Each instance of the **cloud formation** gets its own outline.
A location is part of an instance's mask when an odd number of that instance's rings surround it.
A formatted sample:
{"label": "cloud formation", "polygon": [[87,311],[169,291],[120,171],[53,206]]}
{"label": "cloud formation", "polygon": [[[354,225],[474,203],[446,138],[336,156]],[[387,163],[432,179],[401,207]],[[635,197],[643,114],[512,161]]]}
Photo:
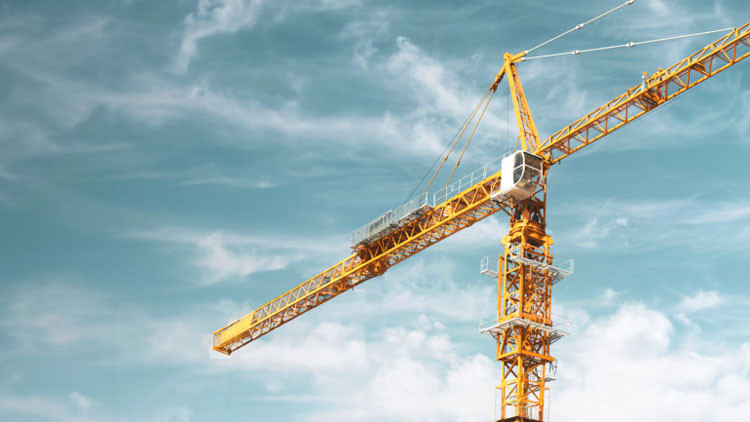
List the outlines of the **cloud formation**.
{"label": "cloud formation", "polygon": [[188,69],[190,62],[196,54],[198,42],[202,39],[223,33],[230,33],[252,27],[256,22],[264,0],[199,0],[196,11],[189,14],[185,19],[185,28],[175,66],[177,71],[184,72]]}
{"label": "cloud formation", "polygon": [[635,303],[621,306],[614,314],[592,320],[591,324],[577,330],[571,338],[562,341],[555,349],[559,359],[558,382],[553,386],[552,419],[594,421],[604,418],[615,422],[632,420],[655,421],[670,419],[696,422],[707,419],[737,422],[743,421],[750,407],[750,343],[730,345],[720,351],[701,342],[693,343],[685,341],[685,333],[676,331],[668,315],[661,311]]}

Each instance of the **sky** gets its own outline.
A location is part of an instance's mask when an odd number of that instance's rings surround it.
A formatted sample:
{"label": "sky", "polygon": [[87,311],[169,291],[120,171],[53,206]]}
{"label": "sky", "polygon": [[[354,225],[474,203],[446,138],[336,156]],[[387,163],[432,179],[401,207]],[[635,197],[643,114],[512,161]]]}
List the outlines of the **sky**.
{"label": "sky", "polygon": [[[508,221],[495,215],[415,256],[227,357],[210,351],[211,333],[349,255],[349,233],[406,199],[493,80],[505,53],[526,50],[622,2],[618,0],[403,1],[332,0],[0,1],[0,420],[12,421],[492,421],[495,387],[501,379],[492,338],[478,334],[478,318],[495,312],[496,281],[478,273],[482,256],[498,257]],[[750,185],[746,157],[750,149],[750,62],[743,62],[550,169],[547,223],[556,255],[575,258],[575,273],[554,287],[553,312],[572,323],[571,335],[552,345],[559,362],[549,408],[552,421],[746,421],[750,410]],[[640,82],[640,73],[665,68],[719,37],[711,35],[640,47],[521,63],[517,68],[541,137],[547,136]],[[739,0],[641,0],[538,51],[539,55],[739,26],[750,19],[750,3]],[[456,174],[466,174],[512,150],[516,134],[505,86],[497,93]]]}

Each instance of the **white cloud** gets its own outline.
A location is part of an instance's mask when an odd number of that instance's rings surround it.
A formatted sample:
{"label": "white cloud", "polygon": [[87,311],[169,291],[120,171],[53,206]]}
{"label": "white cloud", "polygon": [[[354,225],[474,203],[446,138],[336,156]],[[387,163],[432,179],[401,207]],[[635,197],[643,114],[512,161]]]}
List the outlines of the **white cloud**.
{"label": "white cloud", "polygon": [[578,245],[591,249],[595,248],[600,240],[608,236],[616,226],[611,224],[602,225],[600,222],[598,217],[594,217],[576,233],[572,236],[574,240]]}
{"label": "white cloud", "polygon": [[725,302],[724,298],[721,297],[718,291],[706,291],[700,290],[695,295],[689,296],[684,296],[678,306],[683,312],[693,312],[714,308]]}
{"label": "white cloud", "polygon": [[664,313],[639,304],[622,305],[615,314],[594,320],[591,324],[555,346],[555,353],[559,359],[558,381],[553,385],[552,419],[567,420],[597,421],[603,418],[614,422],[633,420],[653,421],[664,420],[699,421],[708,419],[732,422],[744,421],[750,408],[750,344],[728,347],[722,351],[714,349],[707,353],[705,345],[682,341],[685,334],[676,332],[668,317]]}
{"label": "white cloud", "polygon": [[[480,318],[496,310],[496,281],[479,275],[478,260],[475,273],[467,274],[459,271],[452,260],[439,257],[427,259],[415,257],[405,266],[391,269],[379,280],[374,280],[355,291],[349,303],[355,302],[349,306],[363,315],[358,321],[362,321],[366,318],[382,318],[399,314],[416,314],[425,315],[430,321],[447,323],[449,321],[476,324]],[[372,301],[372,296],[382,298],[376,302]],[[339,309],[338,312],[350,312],[346,309]],[[337,319],[345,315],[334,314]],[[366,289],[365,293],[358,292]]]}
{"label": "white cloud", "polygon": [[46,130],[38,124],[22,120],[12,120],[0,119],[0,141],[9,153],[14,155],[37,154],[51,153],[60,151],[60,147],[51,140]]}
{"label": "white cloud", "polygon": [[354,21],[347,24],[342,30],[339,36],[343,39],[354,39],[353,54],[353,61],[363,70],[367,70],[371,56],[375,54],[378,50],[375,46],[375,41],[378,36],[385,34],[388,27],[388,22],[385,18],[385,14],[381,12],[368,16],[368,20],[362,21]]}
{"label": "white cloud", "polygon": [[694,248],[700,247],[708,239],[720,233],[723,241],[715,244],[705,252],[710,254],[723,252],[730,248],[736,251],[738,246],[744,245],[750,230],[744,222],[750,222],[750,205],[745,201],[723,203],[694,197],[685,199],[641,200],[623,200],[611,198],[596,203],[577,201],[574,206],[563,205],[559,209],[561,213],[571,219],[573,229],[562,231],[554,237],[563,243],[604,252],[635,250],[643,251],[662,248],[666,245],[678,245]]}
{"label": "white cloud", "polygon": [[401,36],[396,39],[397,50],[386,62],[385,68],[393,75],[402,75],[398,82],[409,85],[413,94],[420,97],[419,104],[426,108],[417,110],[425,114],[437,111],[444,112],[450,116],[461,116],[474,108],[468,99],[470,92],[466,88],[461,86],[459,79],[441,63],[431,57],[405,37]]}
{"label": "white cloud", "polygon": [[[196,11],[192,12],[185,18],[184,29],[179,52],[175,61],[175,69],[179,72],[185,72],[189,67],[190,63],[197,53],[197,45],[200,40],[221,34],[226,34],[251,29],[257,24],[260,14],[267,4],[266,0],[199,0]],[[277,23],[283,21],[289,14],[298,13],[312,13],[331,10],[336,10],[354,6],[359,4],[360,0],[307,0],[295,2],[293,6],[288,6],[282,2],[276,3],[271,3],[269,13],[273,14],[273,20]]]}
{"label": "white cloud", "polygon": [[[302,390],[316,392],[309,399],[319,403],[331,403],[321,410],[311,410],[307,420],[382,420],[461,421],[489,419],[493,413],[493,389],[498,380],[499,368],[492,359],[483,354],[470,352],[451,338],[447,325],[460,326],[479,341],[476,325],[479,316],[494,307],[493,281],[486,284],[454,280],[454,265],[444,259],[415,259],[409,266],[366,283],[320,310],[310,314],[255,342],[215,365],[213,370],[238,372],[275,381],[257,401],[302,401],[295,392],[300,380],[307,380]],[[492,350],[492,341],[488,338],[483,342],[488,352]],[[348,396],[345,402],[337,400],[342,394]]]}
{"label": "white cloud", "polygon": [[[0,417],[14,417],[23,415],[23,420],[47,421],[60,422],[103,422],[111,419],[102,417],[90,417],[80,414],[87,409],[74,408],[69,401],[54,397],[47,396],[27,395],[9,395],[0,395]],[[4,419],[7,420],[16,420],[14,419]]]}
{"label": "white cloud", "polygon": [[[624,42],[637,42],[671,36],[675,36],[730,27],[737,23],[727,11],[722,8],[720,2],[704,2],[698,7],[685,8],[680,0],[649,0],[642,2],[637,2],[626,11],[630,17],[626,18],[615,17],[609,20],[609,24],[602,27],[604,34],[615,37]],[[681,59],[705,45],[719,38],[721,34],[714,34],[697,38],[671,41],[653,46],[638,47],[646,50],[648,56],[657,58],[669,65]]]}
{"label": "white cloud", "polygon": [[94,402],[89,398],[80,393],[76,392],[72,392],[69,397],[77,408],[81,410],[87,410],[91,408]]}
{"label": "white cloud", "polygon": [[[151,420],[157,422],[187,422],[191,420],[192,411],[187,406],[172,407],[156,410],[154,414],[145,413],[139,410],[133,411],[124,418],[116,418],[103,414],[89,415],[90,407],[83,406],[81,400],[89,400],[75,391],[68,398],[46,395],[19,395],[0,394],[0,417],[4,420],[30,420],[42,422],[101,422],[131,420]],[[84,402],[89,406],[92,402]]]}
{"label": "white cloud", "polygon": [[[331,402],[326,410],[311,410],[309,420],[368,420],[463,421],[488,419],[492,413],[493,388],[498,372],[493,361],[484,355],[476,354],[463,356],[457,353],[456,346],[445,333],[434,329],[407,329],[403,327],[393,327],[378,331],[372,339],[367,338],[359,327],[324,323],[302,336],[279,336],[256,343],[224,362],[236,371],[238,367],[256,373],[260,371],[273,374],[276,380],[284,375],[298,377],[303,374],[313,382],[309,388],[319,392],[318,401]],[[342,395],[346,395],[347,401],[336,400]],[[282,387],[279,394],[286,394]]]}
{"label": "white cloud", "polygon": [[201,261],[201,265],[212,274],[211,283],[235,276],[246,276],[257,272],[283,269],[296,259],[288,256],[264,254],[261,250],[235,251],[229,249],[221,233],[212,233],[198,243],[206,252],[206,257]]}
{"label": "white cloud", "polygon": [[[36,57],[46,57],[45,51],[75,48],[80,49],[86,34],[98,38],[108,21],[99,19],[95,24],[67,28],[44,40],[25,45],[23,51],[36,51],[33,61],[17,47],[3,60],[6,66],[39,88],[39,94],[26,100],[49,116],[50,120],[27,122],[0,122],[0,137],[11,143],[21,142],[28,153],[68,152],[73,145],[59,145],[50,140],[49,134],[74,128],[102,109],[121,114],[142,123],[159,126],[171,121],[189,119],[242,129],[251,129],[253,133],[271,132],[278,135],[274,142],[297,142],[301,139],[323,141],[328,144],[333,141],[364,148],[433,156],[442,151],[443,146],[481,96],[481,92],[462,82],[460,71],[465,62],[457,60],[438,60],[404,37],[396,38],[395,52],[379,61],[369,60],[373,48],[364,33],[370,31],[379,32],[385,21],[376,19],[363,27],[352,24],[342,31],[342,36],[352,36],[363,60],[372,61],[373,80],[411,102],[413,109],[407,113],[382,111],[366,114],[339,113],[322,115],[300,108],[301,98],[287,97],[271,106],[258,101],[256,96],[239,96],[211,85],[210,79],[187,80],[157,75],[150,71],[134,73],[115,87],[79,78],[77,73],[67,73],[52,66],[40,66]],[[227,31],[235,31],[251,26],[261,7],[260,1],[220,0],[201,0],[196,11],[187,18],[181,65],[186,67],[200,39]],[[485,117],[474,142],[481,149],[484,142],[496,150],[495,140],[482,133],[501,133],[507,124],[490,111]],[[296,13],[309,12],[352,6],[355,2],[305,2]],[[232,136],[225,139],[236,147],[244,147],[248,141],[257,145],[258,139]],[[204,178],[194,182],[232,184],[238,180]],[[58,35],[67,41],[65,45],[53,44]],[[504,111],[505,103],[494,105]],[[473,154],[471,148],[465,161]],[[238,181],[245,187],[247,181]]]}
{"label": "white cloud", "polygon": [[98,296],[86,290],[70,289],[67,283],[58,281],[46,284],[43,288],[35,289],[21,289],[13,298],[6,309],[7,315],[3,322],[7,331],[15,335],[21,348],[31,350],[42,348],[63,346],[78,341],[85,337],[79,329],[80,322],[91,316],[89,304],[99,301]]}
{"label": "white cloud", "polygon": [[[14,313],[2,320],[20,328],[24,335],[39,341],[48,334],[19,323],[40,308],[57,315],[56,320],[73,320],[65,327],[78,339],[87,339],[86,349],[132,356],[124,363],[142,365],[183,365],[203,378],[208,374],[232,373],[235,378],[272,379],[264,394],[243,399],[280,403],[309,400],[328,405],[307,412],[306,420],[402,420],[453,421],[490,419],[493,409],[493,389],[499,379],[499,364],[489,357],[493,343],[488,337],[481,354],[451,338],[456,331],[440,323],[468,325],[464,314],[486,306],[476,300],[494,301],[494,296],[476,286],[450,286],[430,271],[450,277],[450,271],[428,262],[420,270],[424,279],[415,281],[409,273],[347,294],[350,300],[327,305],[326,313],[312,313],[223,360],[209,358],[206,313],[238,313],[236,305],[224,303],[212,308],[186,309],[184,316],[146,318],[127,304],[114,307],[112,299],[71,289],[67,295],[60,289],[34,285],[10,300],[26,304],[28,312]],[[573,307],[565,313],[574,316],[574,334],[553,346],[553,353],[559,360],[558,381],[552,385],[552,419],[596,421],[606,412],[614,420],[664,420],[672,415],[688,422],[702,420],[718,410],[719,421],[739,422],[750,406],[750,344],[717,350],[714,340],[702,333],[697,341],[687,341],[664,312],[638,304],[625,304],[613,313],[591,319],[585,311]],[[0,397],[0,410],[37,415],[50,420],[86,420],[56,416],[95,408],[88,397],[73,394],[68,402],[41,401],[37,398]],[[181,421],[193,414],[188,408],[173,408],[156,415],[157,420]],[[411,311],[393,299],[407,292]],[[69,349],[57,347],[54,352],[57,357]],[[420,300],[420,295],[436,296],[435,300]],[[105,333],[118,331],[118,340]],[[464,297],[457,293],[462,287],[468,291]],[[710,354],[704,342],[713,344]],[[54,303],[43,299],[55,295]],[[71,348],[81,342],[69,341]]]}
{"label": "white cloud", "polygon": [[315,239],[303,238],[286,235],[248,235],[218,230],[208,231],[201,231],[178,228],[165,228],[154,231],[135,233],[134,237],[181,246],[187,246],[190,250],[192,264],[203,270],[202,278],[197,282],[207,285],[234,278],[242,278],[258,272],[280,270],[296,262],[313,257],[323,257],[332,259],[341,258],[347,254],[346,241],[342,238]]}
{"label": "white cloud", "polygon": [[4,395],[0,397],[0,409],[6,412],[19,413],[29,415],[33,415],[37,417],[42,417],[48,420],[61,420],[59,415],[65,415],[68,411],[65,406],[58,402],[55,402],[41,398],[36,398],[28,397]]}
{"label": "white cloud", "polygon": [[181,72],[185,72],[196,53],[198,40],[222,33],[231,33],[254,26],[260,12],[263,0],[199,0],[196,12],[189,14],[185,20],[185,31],[181,41],[180,50],[175,63],[176,69]]}
{"label": "white cloud", "polygon": [[190,178],[182,182],[185,185],[193,186],[198,185],[215,185],[230,186],[239,188],[256,189],[267,189],[278,185],[267,178],[250,178],[226,176],[210,176],[208,177],[202,177]]}
{"label": "white cloud", "polygon": [[[470,114],[484,94],[483,90],[488,88],[491,81],[488,77],[486,84],[480,83],[481,91],[475,89],[475,85],[464,82],[459,71],[459,66],[465,66],[465,61],[454,62],[447,60],[441,61],[427,53],[405,37],[401,36],[396,38],[396,52],[386,59],[382,67],[389,75],[389,82],[391,86],[401,87],[407,91],[415,106],[405,121],[412,126],[411,139],[416,139],[420,148],[436,152],[441,151],[444,145],[463,122],[462,119]],[[489,143],[494,150],[493,156],[497,155],[498,133],[504,133],[509,123],[497,116],[505,116],[505,102],[496,100],[493,107],[489,109],[482,120],[474,140],[475,144]],[[481,147],[474,146],[468,154],[482,155],[482,165],[486,159]],[[465,133],[462,139],[468,139],[472,126]],[[501,145],[501,151],[511,146]],[[483,133],[495,135],[487,137]]]}
{"label": "white cloud", "polygon": [[614,290],[610,288],[606,288],[602,295],[604,303],[604,304],[608,305],[613,303],[614,299],[621,295],[622,292],[619,292]]}
{"label": "white cloud", "polygon": [[480,221],[456,234],[451,236],[450,240],[446,240],[444,248],[453,249],[459,249],[463,250],[484,248],[485,250],[502,251],[503,247],[500,243],[501,238],[507,234],[509,230],[509,226],[507,220],[506,215],[501,213],[500,217],[496,216],[492,216]]}
{"label": "white cloud", "polygon": [[[113,176],[113,180],[132,179],[139,179],[172,181],[184,186],[199,186],[210,185],[223,186],[241,189],[266,189],[279,186],[288,182],[280,175],[274,175],[273,179],[267,175],[261,175],[251,169],[244,168],[236,170],[221,168],[211,163],[206,165],[194,167],[183,170],[148,170],[134,171],[130,170],[121,175]],[[2,177],[1,169],[0,167],[0,177]]]}
{"label": "white cloud", "polygon": [[[363,307],[349,303],[345,312],[346,318],[314,313],[224,360],[209,359],[210,330],[205,326],[216,314],[238,312],[235,305],[223,303],[211,308],[191,308],[174,317],[149,317],[131,306],[93,292],[86,293],[69,285],[30,285],[8,299],[23,306],[2,317],[7,326],[19,329],[18,336],[26,336],[37,354],[53,353],[58,358],[84,349],[98,356],[108,356],[108,364],[99,369],[104,372],[115,363],[138,367],[153,365],[183,365],[198,375],[232,373],[236,378],[246,374],[273,378],[274,383],[267,385],[267,396],[256,398],[260,400],[298,400],[296,389],[303,380],[304,388],[315,388],[317,402],[330,402],[332,406],[307,414],[310,420],[356,419],[361,420],[405,419],[412,420],[465,420],[486,419],[492,412],[492,389],[497,380],[498,370],[493,360],[481,354],[461,353],[435,315],[441,315],[440,320],[464,320],[458,312],[491,295],[477,296],[465,303],[457,285],[445,290],[440,299],[433,302],[416,300],[416,292],[429,283],[430,273],[416,285],[408,285],[399,291],[411,290],[413,308],[409,309],[402,303],[390,304],[390,299],[402,293],[396,292],[377,307]],[[51,420],[78,420],[64,416],[94,408],[92,400],[77,392],[69,395],[69,402],[40,404],[30,399],[0,397],[0,409],[50,416]],[[35,312],[48,314],[53,320],[70,321],[64,326],[70,338],[66,343],[47,348],[46,338],[55,327],[24,325],[24,320]],[[157,421],[186,421],[192,413],[188,408],[174,408],[155,415]],[[371,302],[393,287],[384,285],[371,291],[358,288],[363,302]],[[395,325],[376,315],[395,315],[394,311],[405,316]],[[462,309],[454,312],[444,311],[451,305]],[[343,394],[349,398],[344,403],[337,399]],[[439,291],[443,286],[433,278],[438,285],[432,290]],[[367,322],[380,321],[370,329]]]}
{"label": "white cloud", "polygon": [[[493,387],[498,381],[498,364],[485,355],[461,352],[446,330],[438,327],[422,326],[410,329],[402,324],[373,332],[362,328],[356,320],[345,324],[333,323],[300,327],[257,341],[222,363],[223,370],[242,368],[252,374],[264,373],[281,383],[274,386],[263,399],[288,400],[290,376],[306,374],[312,384],[304,389],[319,392],[313,400],[330,404],[328,410],[310,415],[310,420],[423,420],[427,421],[486,420],[492,416]],[[726,350],[706,353],[703,342],[683,341],[685,333],[677,331],[666,313],[640,304],[625,304],[610,314],[591,319],[581,310],[571,309],[576,316],[574,334],[553,346],[553,353],[559,360],[558,381],[552,384],[552,419],[598,421],[605,415],[613,421],[637,420],[652,421],[668,419],[676,413],[681,421],[705,421],[720,403],[720,421],[739,422],[750,407],[750,345],[727,346]],[[347,391],[346,403],[335,399]]]}
{"label": "white cloud", "polygon": [[721,223],[733,223],[745,220],[750,220],[750,203],[742,201],[735,201],[733,202],[724,202],[714,203],[714,206],[701,212],[691,212],[692,215],[685,218],[685,223],[692,225],[699,225]]}
{"label": "white cloud", "polygon": [[[69,359],[85,351],[90,362],[113,364],[133,363],[146,364],[158,363],[173,365],[206,357],[210,342],[210,327],[206,327],[209,320],[201,321],[194,312],[186,312],[174,317],[154,317],[134,306],[112,298],[96,289],[82,288],[73,279],[63,279],[53,282],[26,281],[23,286],[7,291],[7,305],[0,314],[0,329],[14,341],[3,348],[3,352],[41,358],[52,356],[59,359]],[[67,397],[81,409],[94,403],[78,392]],[[179,339],[179,345],[191,344],[183,349],[173,348],[171,341]],[[162,350],[171,354],[161,354]]]}
{"label": "white cloud", "polygon": [[[314,116],[307,110],[302,110],[295,99],[290,99],[275,107],[270,107],[253,100],[240,100],[226,93],[218,92],[203,82],[181,85],[151,76],[142,76],[134,78],[131,88],[115,90],[37,70],[18,69],[26,75],[42,83],[51,97],[55,100],[55,107],[45,106],[54,119],[69,128],[86,120],[98,106],[118,112],[132,119],[158,127],[168,121],[197,117],[208,122],[215,121],[224,125],[229,124],[236,128],[252,129],[253,133],[271,132],[280,135],[275,141],[293,143],[301,138],[324,141],[328,144],[333,141],[365,148],[369,145],[377,145],[380,152],[384,147],[390,150],[422,155],[434,155],[441,151],[446,138],[445,134],[455,130],[455,125],[435,124],[434,117],[425,116],[422,112],[411,116],[399,116],[386,112],[379,116],[334,115]],[[242,142],[258,142],[253,138],[249,139],[242,137],[240,141],[235,140],[233,146],[242,147]],[[37,136],[31,140],[39,139],[38,145],[47,138]],[[372,143],[356,143],[364,138]]]}

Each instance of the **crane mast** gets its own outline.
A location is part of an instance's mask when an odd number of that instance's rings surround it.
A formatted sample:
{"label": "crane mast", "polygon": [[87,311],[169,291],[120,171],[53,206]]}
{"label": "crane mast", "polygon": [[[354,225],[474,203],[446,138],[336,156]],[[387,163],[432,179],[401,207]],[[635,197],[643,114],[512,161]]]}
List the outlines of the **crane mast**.
{"label": "crane mast", "polygon": [[[561,278],[550,249],[554,241],[546,232],[547,173],[552,165],[610,133],[641,117],[682,93],[723,71],[750,55],[750,21],[667,69],[660,69],[623,93],[619,96],[541,141],[539,137],[519,79],[516,64],[524,61],[525,52],[513,55],[506,52],[503,65],[489,89],[495,92],[503,78],[507,80],[519,131],[516,155],[521,152],[523,165],[507,168],[503,159],[503,171],[487,166],[469,179],[464,178],[422,201],[406,216],[394,221],[377,235],[357,244],[352,255],[243,317],[214,332],[213,349],[227,355],[312,309],[367,280],[382,274],[389,268],[461,230],[499,211],[505,212],[510,218],[510,230],[501,240],[504,250],[498,261],[498,304],[496,318],[481,330],[493,336],[496,342],[496,357],[502,366],[502,380],[496,391],[496,420],[504,422],[534,422],[544,420],[547,367],[556,360],[550,354],[550,345],[563,334],[555,325],[551,313],[552,286]],[[509,181],[526,183],[531,188],[526,195],[518,195],[504,188]]]}
{"label": "crane mast", "polygon": [[500,416],[499,420],[512,421],[516,416],[538,421],[543,419],[545,387],[547,365],[555,360],[550,354],[550,346],[557,333],[553,325],[551,310],[551,299],[553,275],[548,269],[553,263],[553,256],[550,250],[553,240],[546,232],[546,169],[544,169],[540,187],[534,196],[513,205],[511,213],[509,233],[501,239],[505,252],[499,257],[498,294],[498,315],[497,324],[484,330],[495,338],[497,345],[497,359],[502,365],[502,380],[498,388],[501,399],[496,416]]}
{"label": "crane mast", "polygon": [[[512,177],[514,182],[523,178],[528,169],[532,172],[528,181],[534,185],[533,192],[526,198],[510,195],[515,200],[510,203],[510,232],[501,239],[504,249],[498,263],[498,306],[496,323],[482,328],[482,332],[489,334],[496,340],[496,359],[501,362],[502,380],[496,391],[496,420],[511,421],[520,417],[532,420],[543,420],[545,386],[547,365],[555,361],[549,352],[554,333],[551,311],[552,273],[547,269],[554,263],[550,250],[553,240],[546,233],[546,176],[549,165],[538,159],[537,166],[511,165],[514,171],[505,177]],[[491,89],[496,90],[499,82],[506,76],[519,130],[519,142],[522,151],[535,151],[541,144],[515,65],[525,53],[514,56],[506,52],[503,67],[496,77]]]}

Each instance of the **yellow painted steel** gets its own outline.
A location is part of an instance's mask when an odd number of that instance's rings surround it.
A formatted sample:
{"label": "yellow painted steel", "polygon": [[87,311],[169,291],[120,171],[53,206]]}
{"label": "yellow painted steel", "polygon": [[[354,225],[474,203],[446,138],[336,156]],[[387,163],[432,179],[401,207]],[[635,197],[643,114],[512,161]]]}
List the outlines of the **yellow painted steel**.
{"label": "yellow painted steel", "polygon": [[505,52],[504,59],[504,64],[491,86],[492,91],[496,90],[505,75],[507,75],[510,96],[513,102],[514,110],[519,133],[519,140],[521,149],[528,151],[535,151],[540,145],[538,134],[519,79],[515,63],[520,62],[525,52],[515,55]]}
{"label": "yellow painted steel", "polygon": [[553,265],[553,256],[550,250],[553,240],[546,233],[546,175],[548,168],[545,164],[541,185],[533,196],[524,201],[514,204],[510,216],[510,232],[500,241],[504,246],[504,253],[499,259],[498,290],[498,324],[506,327],[495,337],[497,344],[497,360],[501,362],[502,375],[501,384],[497,387],[501,399],[500,403],[496,403],[496,420],[503,421],[526,420],[542,420],[544,414],[547,371],[547,364],[555,360],[550,354],[552,320],[551,309],[552,278],[550,273],[530,263],[536,262],[548,265]]}
{"label": "yellow painted steel", "polygon": [[642,116],[700,83],[727,69],[750,55],[750,21],[666,69],[660,69],[647,78],[644,90],[642,83],[635,85],[619,96],[551,135],[533,152],[542,156],[550,163],[558,163],[564,158],[621,127]]}
{"label": "yellow painted steel", "polygon": [[551,327],[551,280],[549,275],[530,264],[515,262],[511,254],[520,254],[526,260],[551,265],[553,260],[550,248],[553,239],[546,234],[546,217],[547,171],[551,165],[651,111],[694,86],[723,71],[750,55],[750,21],[665,70],[661,69],[613,100],[567,126],[541,143],[515,67],[526,53],[505,54],[504,63],[490,87],[494,93],[503,78],[507,77],[519,132],[517,148],[532,152],[544,158],[542,182],[533,196],[522,201],[497,195],[502,174],[497,172],[446,200],[405,226],[368,244],[360,246],[347,258],[232,323],[214,332],[213,350],[228,354],[368,279],[381,275],[390,267],[465,228],[501,210],[511,216],[510,232],[501,239],[506,251],[499,259],[498,292],[498,324],[519,320],[534,323],[509,325],[497,335],[497,360],[502,363],[502,380],[498,387],[501,397],[498,421],[543,421],[546,365],[555,359],[550,355],[551,331],[539,328]]}
{"label": "yellow painted steel", "polygon": [[230,354],[239,348],[366,280],[384,273],[389,267],[408,258],[443,239],[501,210],[508,212],[508,207],[513,201],[504,202],[493,201],[490,196],[500,188],[501,172],[497,172],[443,202],[421,217],[390,234],[357,249],[355,253],[331,267],[234,322],[214,332],[213,349],[225,354]]}

